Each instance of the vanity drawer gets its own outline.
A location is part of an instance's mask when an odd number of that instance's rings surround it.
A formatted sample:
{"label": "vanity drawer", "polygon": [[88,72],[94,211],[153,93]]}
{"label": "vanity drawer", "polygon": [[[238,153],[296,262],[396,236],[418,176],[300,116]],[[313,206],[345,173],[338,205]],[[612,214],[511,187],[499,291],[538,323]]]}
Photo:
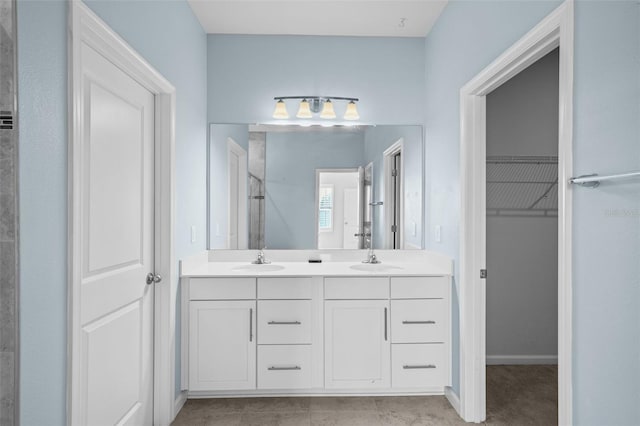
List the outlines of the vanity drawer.
{"label": "vanity drawer", "polygon": [[392,346],[392,388],[412,388],[443,387],[448,385],[449,369],[446,354],[446,349],[444,344],[396,344]]}
{"label": "vanity drawer", "polygon": [[258,346],[257,375],[257,387],[260,389],[302,389],[311,388],[311,345],[281,345],[273,346],[269,345],[265,346]]}
{"label": "vanity drawer", "polygon": [[274,301],[270,300],[264,301],[262,300],[258,302],[258,312],[257,316],[258,320],[258,344],[311,344],[311,300],[294,300]]}
{"label": "vanity drawer", "polygon": [[446,341],[447,307],[444,299],[422,299],[420,300],[391,300],[391,333],[392,343],[419,343],[442,342]]}
{"label": "vanity drawer", "polygon": [[257,284],[258,288],[258,299],[312,299],[312,278],[308,277],[292,277],[290,278],[258,278]]}
{"label": "vanity drawer", "polygon": [[402,299],[421,298],[425,299],[432,298],[446,298],[449,287],[447,277],[391,277],[391,298]]}
{"label": "vanity drawer", "polygon": [[389,295],[389,277],[358,277],[354,278],[348,277],[342,278],[325,278],[324,283],[324,299],[388,299]]}
{"label": "vanity drawer", "polygon": [[189,296],[190,300],[233,300],[256,299],[256,278],[191,278],[189,285]]}

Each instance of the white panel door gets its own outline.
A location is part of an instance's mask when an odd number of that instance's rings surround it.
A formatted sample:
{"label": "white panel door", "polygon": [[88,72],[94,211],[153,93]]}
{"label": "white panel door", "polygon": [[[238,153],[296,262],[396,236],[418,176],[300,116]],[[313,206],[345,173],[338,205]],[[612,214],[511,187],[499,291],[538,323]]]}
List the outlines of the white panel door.
{"label": "white panel door", "polygon": [[345,188],[343,197],[344,201],[344,222],[343,245],[343,249],[359,249],[359,236],[358,236],[360,227],[359,212],[359,203],[358,188]]}
{"label": "white panel door", "polygon": [[239,199],[238,195],[239,191],[239,156],[234,152],[230,150],[228,161],[229,187],[229,249],[238,249],[238,229]]}
{"label": "white panel door", "polygon": [[256,389],[256,301],[190,301],[189,350],[189,389],[192,391]]}
{"label": "white panel door", "polygon": [[391,386],[390,375],[390,335],[388,308],[389,304],[387,300],[346,300],[342,301],[325,301],[325,388],[369,389],[386,388]]}
{"label": "white panel door", "polygon": [[81,266],[80,310],[81,326],[81,413],[82,424],[91,425],[148,425],[153,423],[153,285],[146,285],[146,275],[154,269],[154,95],[87,45],[82,45],[82,96],[84,133],[82,137],[81,181],[81,236],[80,240]]}
{"label": "white panel door", "polygon": [[247,166],[247,151],[235,142],[232,138],[228,138],[227,142],[228,158],[228,221],[229,225],[228,230],[228,249],[246,249],[248,245],[248,238],[247,181],[248,177]]}

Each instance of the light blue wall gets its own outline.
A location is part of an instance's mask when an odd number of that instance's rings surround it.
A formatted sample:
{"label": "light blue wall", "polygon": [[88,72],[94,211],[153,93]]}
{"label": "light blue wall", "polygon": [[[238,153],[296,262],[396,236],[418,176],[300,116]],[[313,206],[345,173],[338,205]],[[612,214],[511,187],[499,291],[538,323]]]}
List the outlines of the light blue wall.
{"label": "light blue wall", "polygon": [[268,248],[289,249],[308,249],[316,247],[315,224],[316,217],[315,206],[315,191],[316,179],[315,170],[319,168],[356,168],[364,165],[364,134],[360,132],[355,133],[327,132],[293,132],[289,133],[269,132],[266,137],[265,206],[265,243]]}
{"label": "light blue wall", "polygon": [[[66,274],[67,228],[67,6],[65,2],[52,0],[46,1],[20,0],[18,6],[18,75],[20,142],[21,299],[20,310],[21,332],[21,399],[20,415],[22,425],[66,425]],[[138,1],[93,1],[88,5],[177,88],[176,120],[176,258],[180,258],[205,248],[206,210],[206,36],[187,3],[183,1],[156,2]],[[190,226],[195,225],[198,231],[197,242],[191,245]]]}
{"label": "light blue wall", "polygon": [[[581,425],[624,424],[640,424],[640,361],[640,288],[639,284],[640,228],[637,215],[639,184],[605,186],[593,191],[574,188],[574,384],[574,422]],[[459,184],[459,89],[557,6],[558,2],[530,1],[511,2],[455,1],[449,3],[426,41],[426,74],[425,111],[428,176],[430,182],[428,226],[431,233],[435,224],[443,225],[443,243],[430,243],[431,248],[458,258]],[[576,174],[595,172],[607,173],[639,168],[640,156],[639,102],[640,48],[638,3],[633,1],[577,1],[575,13],[575,44],[574,149]],[[454,335],[454,389],[459,391],[459,335]],[[454,310],[454,330],[458,329],[457,295]]]}
{"label": "light blue wall", "polygon": [[208,153],[209,161],[209,221],[210,225],[209,234],[209,249],[222,249],[227,248],[229,216],[228,203],[228,138],[232,139],[248,152],[249,136],[248,125],[216,124],[209,127],[209,149]]}
{"label": "light blue wall", "polygon": [[[389,202],[385,197],[384,163],[383,158],[384,151],[400,139],[403,138],[404,190],[405,195],[404,240],[405,244],[423,247],[422,239],[423,235],[423,166],[424,162],[423,143],[423,130],[421,126],[378,126],[368,128],[365,133],[365,164],[373,163],[373,201]],[[373,207],[373,242],[374,248],[384,248],[386,243],[384,225],[384,214],[385,210],[384,206]],[[415,223],[415,234],[413,234],[413,223]]]}
{"label": "light blue wall", "polygon": [[[578,425],[621,425],[640,424],[640,301],[640,182],[633,182],[604,185],[595,190],[580,188],[574,189],[574,302],[574,423]],[[574,165],[575,174],[598,173],[613,173],[640,169],[640,5],[635,1],[578,1],[575,8]]]}
{"label": "light blue wall", "polygon": [[[460,88],[534,26],[557,6],[560,2],[532,1],[506,2],[502,1],[453,1],[449,2],[426,40],[426,62],[425,123],[426,163],[428,190],[426,232],[429,248],[452,256],[457,262],[459,251],[458,223],[460,219],[459,208],[459,92]],[[459,392],[459,310],[457,292],[457,281],[454,276],[456,287],[453,296],[452,324],[453,334],[453,389]],[[442,225],[442,243],[435,243],[432,235],[435,225]]]}
{"label": "light blue wall", "polygon": [[66,321],[67,283],[66,279],[67,249],[67,63],[66,4],[62,1],[18,1],[18,49],[20,232],[20,415],[21,425],[66,425]]}
{"label": "light blue wall", "polygon": [[[260,36],[208,35],[208,71],[209,77],[208,94],[209,122],[224,123],[265,123],[273,121],[274,96],[313,95],[354,96],[361,99],[358,108],[362,122],[376,124],[418,124],[423,122],[424,88],[424,38],[319,37],[307,36]],[[336,101],[336,111],[341,106]],[[296,113],[290,110],[292,116]]]}

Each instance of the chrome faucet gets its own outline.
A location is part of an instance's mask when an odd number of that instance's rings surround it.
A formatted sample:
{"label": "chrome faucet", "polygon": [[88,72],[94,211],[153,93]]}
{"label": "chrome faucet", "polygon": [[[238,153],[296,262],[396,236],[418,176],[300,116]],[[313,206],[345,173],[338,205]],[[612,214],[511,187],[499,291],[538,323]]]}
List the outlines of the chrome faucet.
{"label": "chrome faucet", "polygon": [[379,260],[378,260],[376,255],[374,252],[373,248],[371,247],[369,250],[367,257],[367,259],[362,261],[362,263],[375,264],[383,263]]}
{"label": "chrome faucet", "polygon": [[252,264],[269,264],[272,262],[270,261],[265,259],[265,255],[263,250],[267,248],[265,247],[259,251],[257,255],[257,259],[252,262]]}

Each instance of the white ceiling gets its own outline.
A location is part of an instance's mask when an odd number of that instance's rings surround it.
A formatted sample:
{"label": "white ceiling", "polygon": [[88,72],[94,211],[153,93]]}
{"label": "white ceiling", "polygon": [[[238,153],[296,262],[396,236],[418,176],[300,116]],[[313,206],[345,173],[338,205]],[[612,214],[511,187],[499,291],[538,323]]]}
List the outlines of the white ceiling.
{"label": "white ceiling", "polygon": [[314,35],[335,36],[424,37],[429,32],[448,0],[416,0],[412,1],[400,0],[373,1],[369,0],[338,0],[328,1],[306,0],[286,0],[282,1],[264,0],[188,0],[189,4],[207,33],[220,34]]}

